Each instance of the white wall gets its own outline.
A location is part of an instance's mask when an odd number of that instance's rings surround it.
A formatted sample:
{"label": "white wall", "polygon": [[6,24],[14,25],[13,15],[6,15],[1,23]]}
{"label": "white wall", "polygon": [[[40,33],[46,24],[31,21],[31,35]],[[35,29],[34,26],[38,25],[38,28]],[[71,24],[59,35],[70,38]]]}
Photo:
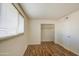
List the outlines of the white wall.
{"label": "white wall", "polygon": [[7,55],[11,56],[10,55],[14,56],[19,55],[23,55],[25,50],[23,49],[27,48],[25,46],[25,42],[26,42],[24,38],[24,37],[23,33],[22,35],[12,38],[0,41],[0,55],[4,55],[3,56]]}
{"label": "white wall", "polygon": [[49,19],[32,19],[34,20],[30,20],[30,35],[29,44],[40,44],[41,42],[41,24],[56,24],[56,21]]}
{"label": "white wall", "polygon": [[58,43],[64,47],[75,53],[79,55],[79,11],[77,11],[67,16],[68,17],[70,18],[66,19],[66,17],[64,17],[60,19],[59,20],[56,27],[56,43]]}

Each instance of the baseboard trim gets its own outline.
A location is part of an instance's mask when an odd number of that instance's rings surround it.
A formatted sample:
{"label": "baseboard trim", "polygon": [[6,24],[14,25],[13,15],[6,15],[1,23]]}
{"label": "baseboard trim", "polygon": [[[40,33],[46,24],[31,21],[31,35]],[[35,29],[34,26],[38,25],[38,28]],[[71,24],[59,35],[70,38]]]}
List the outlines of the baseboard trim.
{"label": "baseboard trim", "polygon": [[24,56],[25,53],[27,49],[28,45],[27,45],[22,56]]}
{"label": "baseboard trim", "polygon": [[57,44],[61,46],[65,49],[77,55],[78,57],[79,55],[79,54],[75,52],[64,46],[62,44],[56,43]]}

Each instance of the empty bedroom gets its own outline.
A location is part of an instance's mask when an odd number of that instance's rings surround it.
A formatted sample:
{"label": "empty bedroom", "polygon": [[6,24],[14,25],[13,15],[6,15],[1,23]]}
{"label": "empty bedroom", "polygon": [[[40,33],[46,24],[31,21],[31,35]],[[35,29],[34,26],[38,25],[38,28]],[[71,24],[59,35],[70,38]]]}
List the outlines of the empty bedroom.
{"label": "empty bedroom", "polygon": [[78,47],[79,43],[79,3],[0,3],[0,56],[78,56],[79,54],[79,45]]}

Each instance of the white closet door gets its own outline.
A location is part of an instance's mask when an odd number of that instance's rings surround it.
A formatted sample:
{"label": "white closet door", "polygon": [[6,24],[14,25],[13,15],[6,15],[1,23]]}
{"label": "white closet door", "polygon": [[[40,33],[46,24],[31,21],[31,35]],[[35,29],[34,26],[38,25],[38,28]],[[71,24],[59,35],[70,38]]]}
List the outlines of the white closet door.
{"label": "white closet door", "polygon": [[50,24],[43,24],[42,27],[41,31],[42,39],[41,37],[42,41],[54,41],[54,25]]}

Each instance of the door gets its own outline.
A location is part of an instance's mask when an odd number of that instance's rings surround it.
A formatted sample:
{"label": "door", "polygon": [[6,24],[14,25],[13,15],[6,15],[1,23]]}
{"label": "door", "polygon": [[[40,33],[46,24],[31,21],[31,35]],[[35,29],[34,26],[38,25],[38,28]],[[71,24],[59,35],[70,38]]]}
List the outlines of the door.
{"label": "door", "polygon": [[41,27],[41,41],[54,41],[54,36],[55,38],[54,33],[54,24],[42,24]]}

